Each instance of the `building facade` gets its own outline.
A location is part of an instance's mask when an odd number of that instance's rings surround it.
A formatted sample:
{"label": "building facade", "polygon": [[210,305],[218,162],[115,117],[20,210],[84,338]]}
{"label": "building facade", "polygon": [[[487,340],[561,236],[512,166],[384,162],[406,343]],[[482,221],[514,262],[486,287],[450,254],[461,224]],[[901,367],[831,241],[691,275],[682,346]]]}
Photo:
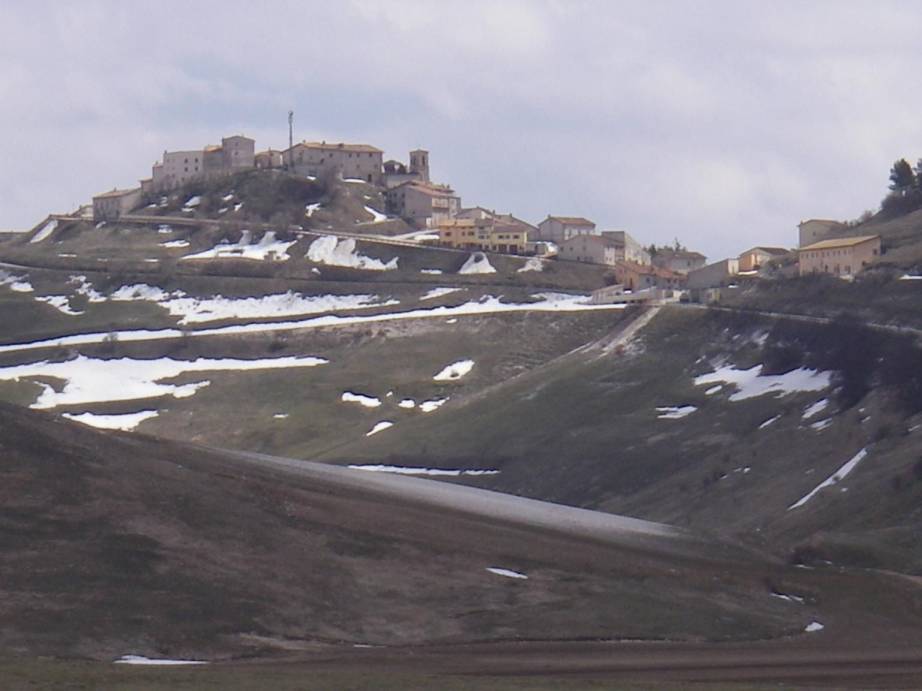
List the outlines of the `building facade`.
{"label": "building facade", "polygon": [[577,235],[558,243],[558,258],[566,260],[614,266],[618,261],[623,261],[625,247],[612,238],[596,235]]}
{"label": "building facade", "polygon": [[437,227],[440,223],[454,217],[460,207],[460,199],[449,186],[413,181],[408,181],[385,192],[389,211],[400,216],[418,228]]}
{"label": "building facade", "polygon": [[628,262],[619,262],[615,267],[615,280],[627,290],[635,291],[655,288],[671,290],[680,290],[685,287],[687,280],[687,275],[669,269],[651,265],[644,265]]}
{"label": "building facade", "polygon": [[282,151],[276,150],[270,148],[264,151],[258,152],[254,155],[254,164],[257,169],[273,169],[282,168],[285,164]]}
{"label": "building facade", "polygon": [[859,272],[879,257],[881,252],[881,238],[877,235],[846,238],[836,238],[823,240],[799,249],[798,254],[800,275],[823,273],[838,276],[850,276]]}
{"label": "building facade", "polygon": [[495,222],[491,219],[455,219],[442,220],[438,225],[440,245],[447,247],[512,254],[524,254],[528,240],[527,233],[517,226]]}
{"label": "building facade", "polygon": [[142,195],[141,188],[115,190],[94,196],[92,200],[93,212],[93,220],[96,222],[116,220],[125,214],[130,212],[141,203]]}
{"label": "building facade", "polygon": [[553,242],[558,244],[577,235],[597,235],[595,223],[581,217],[549,216],[538,224],[538,235],[536,239]]}
{"label": "building facade", "polygon": [[165,191],[179,187],[195,180],[219,177],[255,167],[255,141],[242,135],[234,135],[222,139],[222,145],[209,145],[200,150],[164,151],[162,160],[153,165],[149,187],[151,191]]}
{"label": "building facade", "polygon": [[295,172],[300,175],[318,177],[332,174],[340,176],[345,179],[356,179],[373,184],[381,184],[383,173],[383,151],[373,146],[364,144],[313,142],[304,142],[296,144],[282,153],[285,165],[291,160]]}
{"label": "building facade", "polygon": [[643,246],[626,231],[602,231],[601,236],[612,238],[621,245],[623,249],[619,260],[637,263],[647,265],[651,264],[651,256]]}

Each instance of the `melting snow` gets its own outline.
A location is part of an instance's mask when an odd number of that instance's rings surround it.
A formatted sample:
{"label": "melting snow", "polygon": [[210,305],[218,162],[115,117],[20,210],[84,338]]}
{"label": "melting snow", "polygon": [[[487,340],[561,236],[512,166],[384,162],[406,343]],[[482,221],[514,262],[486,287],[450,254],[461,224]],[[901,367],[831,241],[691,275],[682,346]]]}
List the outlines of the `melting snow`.
{"label": "melting snow", "polygon": [[783,416],[779,414],[765,421],[759,425],[759,429],[763,429],[768,427]]}
{"label": "melting snow", "polygon": [[391,427],[395,424],[390,421],[380,421],[374,425],[372,429],[368,432],[367,432],[365,436],[371,436]]}
{"label": "melting snow", "polygon": [[72,316],[78,316],[83,314],[85,312],[72,309],[69,303],[69,297],[65,296],[42,296],[34,298],[37,301],[45,303],[57,309],[63,313]]}
{"label": "melting snow", "polygon": [[53,233],[57,226],[57,220],[51,220],[39,229],[37,233],[29,240],[30,244],[40,243],[49,237]]}
{"label": "melting snow", "polygon": [[819,492],[823,489],[837,484],[851,473],[864,458],[867,454],[867,449],[863,448],[850,460],[831,476],[798,501],[787,508],[790,510],[803,506]]}
{"label": "melting snow", "polygon": [[660,413],[657,417],[661,419],[681,419],[698,409],[694,406],[687,405],[677,407],[673,406],[659,407],[656,408],[657,412]]}
{"label": "melting snow", "polygon": [[705,391],[705,394],[710,396],[711,395],[715,394],[720,391],[723,387],[723,384],[719,384],[712,387],[711,387]]}
{"label": "melting snow", "polygon": [[170,234],[174,231],[170,225],[161,224],[163,225],[159,225],[157,229],[159,234]]}
{"label": "melting snow", "polygon": [[159,412],[155,410],[145,410],[134,413],[105,415],[90,413],[74,414],[64,413],[62,417],[90,426],[102,429],[110,429],[126,431],[134,430],[141,422],[158,416]]}
{"label": "melting snow", "polygon": [[209,663],[207,661],[195,660],[154,659],[136,655],[126,655],[113,662],[116,664],[148,665],[204,665]]}
{"label": "melting snow", "polygon": [[186,240],[178,239],[180,240],[174,240],[161,243],[161,246],[167,248],[183,248],[187,247],[191,244]]}
{"label": "melting snow", "polygon": [[430,290],[422,296],[420,297],[420,301],[423,301],[433,299],[457,292],[463,289],[459,288],[442,287],[438,287]]}
{"label": "melting snow", "polygon": [[374,408],[381,406],[381,401],[377,398],[351,392],[347,391],[342,394],[341,399],[344,402],[352,402],[357,403],[365,407]]}
{"label": "melting snow", "polygon": [[267,231],[259,241],[253,242],[251,231],[245,230],[237,243],[222,242],[211,249],[195,254],[184,256],[182,260],[198,259],[229,258],[239,258],[255,260],[266,260],[271,257],[279,261],[284,261],[290,258],[286,251],[297,241],[284,242],[276,240],[276,233],[272,231]]}
{"label": "melting snow", "polygon": [[447,476],[473,476],[492,475],[499,474],[500,470],[490,469],[448,469],[386,465],[368,464],[363,465],[348,465],[350,469],[374,472],[382,472],[406,475]]}
{"label": "melting snow", "polygon": [[528,579],[528,576],[523,573],[499,567],[487,567],[485,570],[493,574],[505,577],[519,579]]}
{"label": "melting snow", "polygon": [[828,399],[821,399],[804,410],[802,417],[804,419],[809,419],[825,409],[829,403]]}
{"label": "melting snow", "polygon": [[899,279],[902,280],[922,280],[922,275],[915,275],[905,274]]}
{"label": "melting snow", "polygon": [[406,409],[412,409],[416,407],[416,403],[415,400],[407,398],[409,399],[403,399],[398,403],[398,407]]}
{"label": "melting snow", "polygon": [[439,275],[443,274],[443,271],[439,269],[427,269],[423,268],[425,269],[420,269],[420,273],[423,274],[435,275]]}
{"label": "melting snow", "polygon": [[447,396],[446,398],[429,400],[422,402],[419,406],[420,410],[425,413],[432,412],[436,410],[446,403],[449,399]]}
{"label": "melting snow", "polygon": [[288,413],[278,413],[273,415],[274,420],[275,419],[286,419],[290,416],[289,415]]}
{"label": "melting snow", "polygon": [[388,220],[387,215],[376,210],[366,205],[363,209],[368,213],[373,216],[373,220],[368,223],[380,223]]}
{"label": "melting snow", "polygon": [[730,401],[739,401],[767,394],[783,395],[791,393],[820,391],[829,387],[831,373],[802,368],[780,375],[770,375],[760,376],[763,365],[757,365],[747,370],[741,370],[729,365],[720,368],[713,373],[701,375],[695,378],[694,385],[714,384],[720,382],[734,384],[739,390],[730,396]]}
{"label": "melting snow", "polygon": [[185,203],[184,208],[194,208],[200,205],[201,200],[201,196],[193,196]]}
{"label": "melting snow", "polygon": [[543,272],[544,264],[543,260],[537,257],[530,257],[522,267],[517,270],[518,273],[527,272]]}
{"label": "melting snow", "polygon": [[436,381],[451,381],[459,379],[469,373],[475,364],[473,360],[462,360],[447,366],[432,378]]}
{"label": "melting snow", "polygon": [[307,217],[311,217],[316,211],[322,208],[322,203],[314,203],[306,205],[305,209]]}
{"label": "melting snow", "polygon": [[815,430],[820,431],[828,427],[832,424],[832,418],[826,419],[810,424],[810,427]]}
{"label": "melting snow", "polygon": [[804,603],[804,598],[802,597],[780,593],[781,592],[771,592],[769,596],[791,602]]}
{"label": "melting snow", "polygon": [[313,241],[308,250],[306,257],[310,261],[331,266],[336,266],[368,270],[385,271],[398,269],[398,261],[396,257],[385,263],[380,260],[356,254],[356,239],[348,238],[340,239],[332,235],[324,235]]}
{"label": "melting snow", "polygon": [[804,631],[809,633],[821,631],[825,628],[824,625],[818,622],[814,621],[809,624],[805,627]]}
{"label": "melting snow", "polygon": [[458,274],[487,274],[496,273],[495,269],[490,263],[485,254],[481,252],[474,252],[467,260],[462,267],[458,270]]}
{"label": "melting snow", "polygon": [[191,361],[175,360],[168,358],[144,360],[126,358],[103,360],[81,355],[74,359],[62,362],[40,362],[0,368],[0,380],[12,380],[24,378],[49,377],[67,381],[59,393],[46,383],[38,382],[44,390],[30,407],[43,409],[63,405],[141,399],[170,395],[179,398],[191,396],[199,389],[211,383],[206,380],[181,385],[161,382],[185,373],[221,371],[237,371],[316,366],[327,363],[324,359],[313,357],[289,357],[253,360],[199,358]]}

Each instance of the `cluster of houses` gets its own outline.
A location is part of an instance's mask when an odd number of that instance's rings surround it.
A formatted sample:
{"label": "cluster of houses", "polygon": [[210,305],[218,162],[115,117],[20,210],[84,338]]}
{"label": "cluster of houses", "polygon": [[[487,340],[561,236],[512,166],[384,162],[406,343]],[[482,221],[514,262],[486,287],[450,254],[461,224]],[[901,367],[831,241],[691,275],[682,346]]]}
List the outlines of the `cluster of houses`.
{"label": "cluster of houses", "polygon": [[418,149],[410,152],[408,164],[393,160],[383,161],[383,150],[367,144],[312,142],[303,141],[283,150],[268,149],[256,153],[254,140],[241,134],[222,138],[221,145],[209,145],[196,150],[164,151],[161,159],[153,164],[151,177],[140,180],[138,187],[114,190],[93,196],[93,214],[96,221],[114,220],[138,207],[145,197],[170,191],[191,182],[225,177],[249,169],[286,169],[303,176],[312,178],[336,176],[384,187],[389,211],[418,227],[431,227],[456,215],[461,206],[460,199],[449,185],[432,183],[429,172],[429,151]]}

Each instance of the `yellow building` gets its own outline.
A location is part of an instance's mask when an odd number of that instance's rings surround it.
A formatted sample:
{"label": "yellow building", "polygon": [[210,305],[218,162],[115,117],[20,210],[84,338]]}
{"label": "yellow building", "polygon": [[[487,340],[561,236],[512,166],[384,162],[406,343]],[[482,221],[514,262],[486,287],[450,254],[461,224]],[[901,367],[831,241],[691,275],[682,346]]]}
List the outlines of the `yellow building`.
{"label": "yellow building", "polygon": [[440,244],[447,247],[513,254],[525,254],[527,233],[521,226],[501,223],[491,219],[449,219],[441,222],[438,226]]}
{"label": "yellow building", "polygon": [[880,235],[828,239],[809,245],[798,250],[800,276],[815,273],[826,273],[838,276],[854,275],[880,256],[881,244]]}

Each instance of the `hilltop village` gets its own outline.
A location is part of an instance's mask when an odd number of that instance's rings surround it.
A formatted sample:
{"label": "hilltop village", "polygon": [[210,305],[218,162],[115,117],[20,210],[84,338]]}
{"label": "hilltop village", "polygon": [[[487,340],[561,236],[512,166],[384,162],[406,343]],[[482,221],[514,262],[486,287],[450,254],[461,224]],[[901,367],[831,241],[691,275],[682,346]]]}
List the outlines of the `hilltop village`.
{"label": "hilltop village", "polygon": [[250,170],[282,171],[311,180],[336,178],[343,181],[373,185],[381,190],[387,217],[401,219],[414,231],[402,237],[417,244],[500,254],[530,256],[610,267],[613,284],[602,289],[596,299],[617,299],[624,294],[646,291],[668,298],[683,293],[695,300],[719,301],[721,289],[735,288],[739,282],[772,275],[787,276],[821,273],[850,278],[881,255],[881,237],[876,235],[850,236],[844,223],[814,219],[799,224],[798,249],[756,245],[737,256],[709,262],[702,253],[680,246],[646,246],[625,230],[605,230],[583,216],[551,214],[536,224],[480,206],[465,206],[451,185],[431,181],[429,152],[423,149],[410,150],[407,162],[384,158],[384,151],[370,144],[301,141],[284,150],[268,149],[256,152],[254,139],[236,134],[199,150],[164,151],[161,159],[152,165],[151,175],[131,189],[116,189],[92,197],[92,217],[99,224],[130,214],[161,195],[198,181],[208,181]]}

